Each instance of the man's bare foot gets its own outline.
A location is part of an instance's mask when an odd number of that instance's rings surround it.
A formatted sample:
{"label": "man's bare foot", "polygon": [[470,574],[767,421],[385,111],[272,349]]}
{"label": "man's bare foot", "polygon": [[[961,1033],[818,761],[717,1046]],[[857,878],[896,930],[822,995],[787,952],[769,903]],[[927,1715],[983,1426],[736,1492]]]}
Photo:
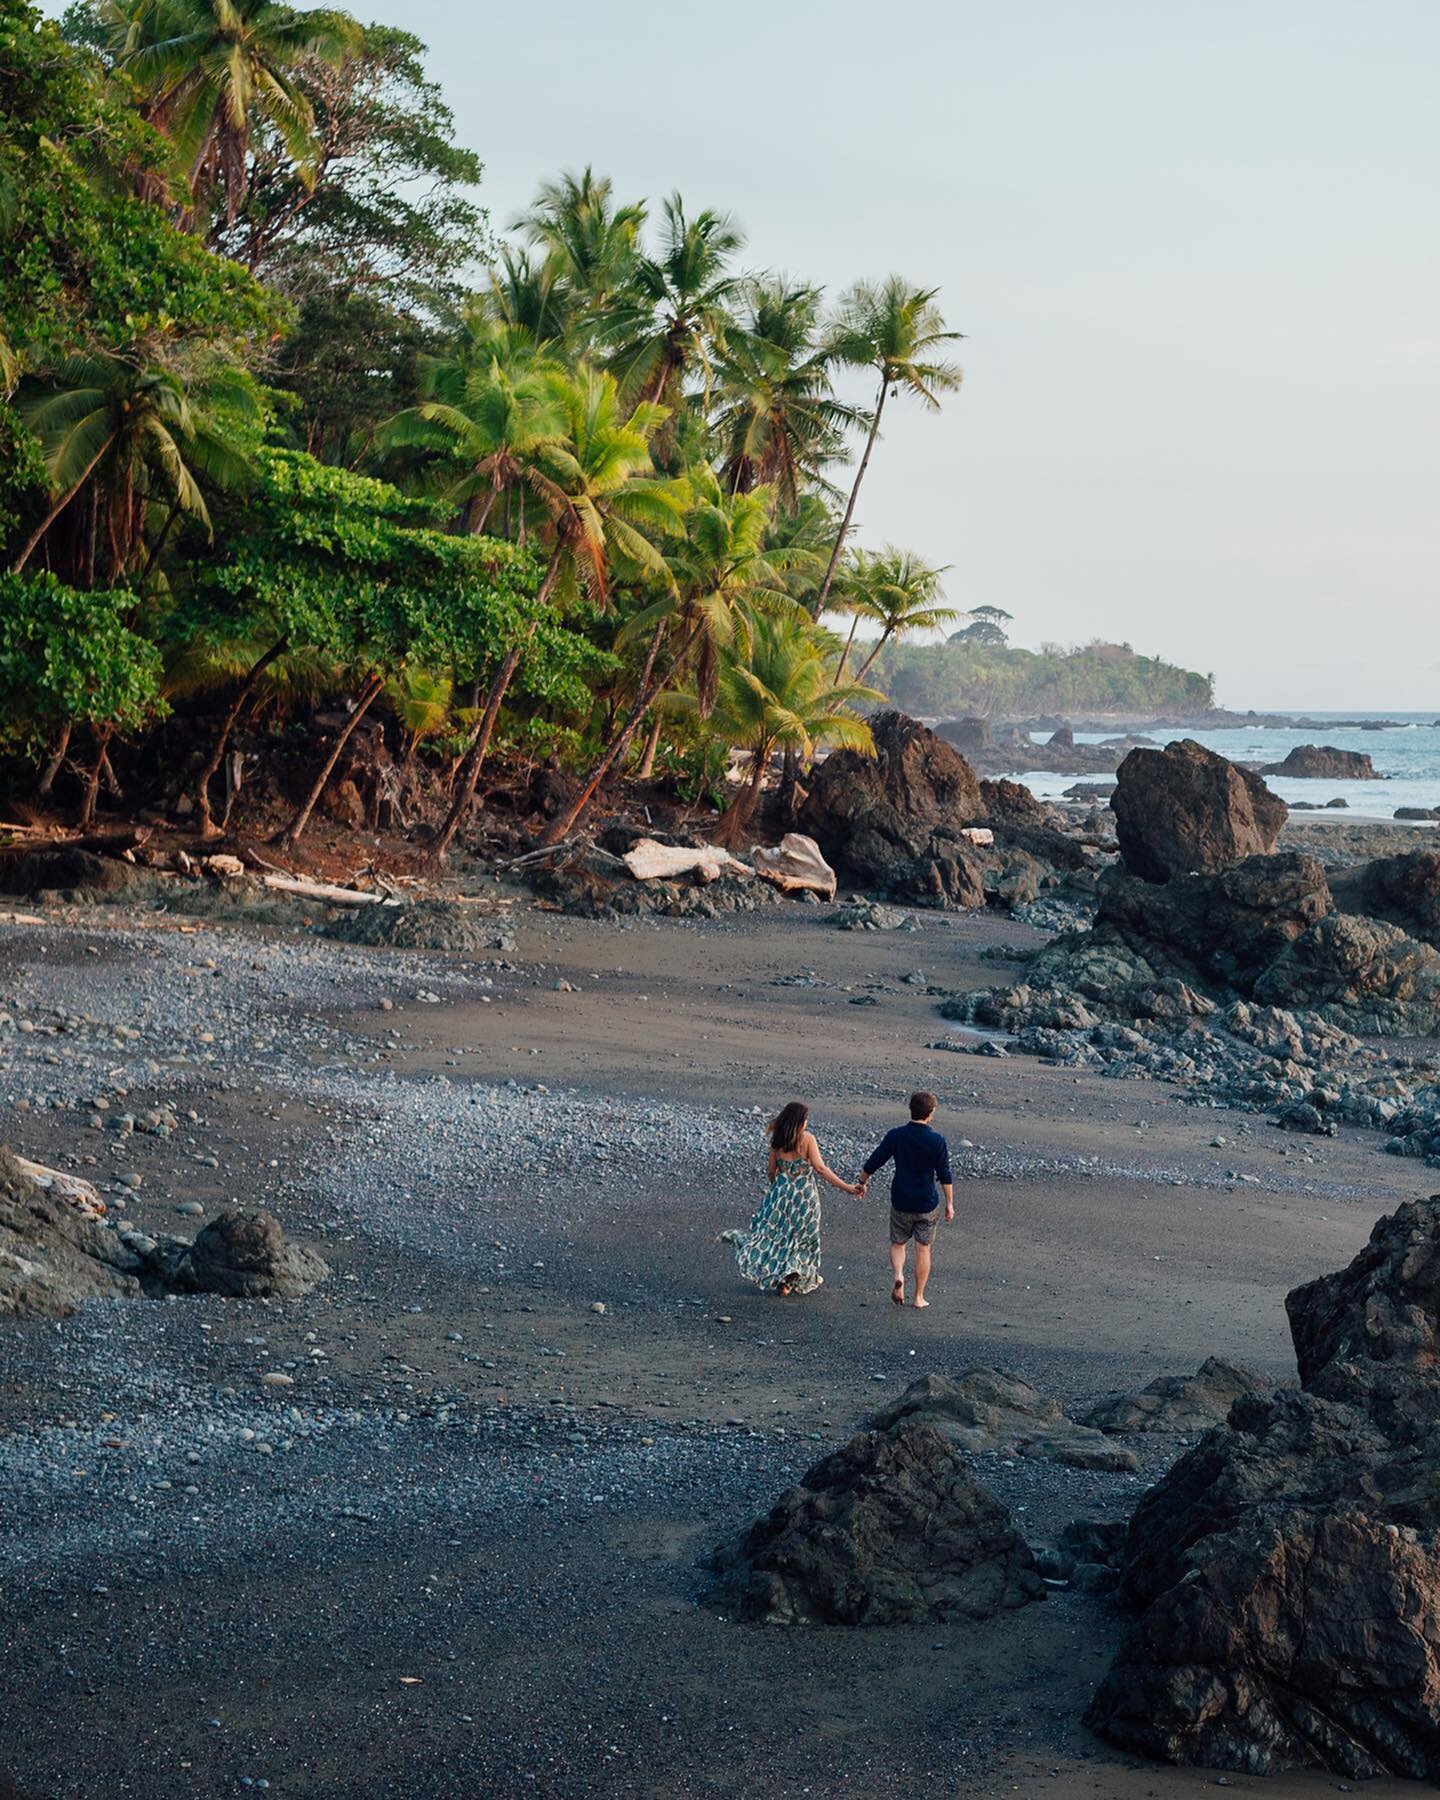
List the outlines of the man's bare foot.
{"label": "man's bare foot", "polygon": [[913,1307],[917,1309],[927,1309],[930,1304],[927,1300],[922,1297],[918,1296],[912,1302]]}
{"label": "man's bare foot", "polygon": [[903,1278],[897,1278],[893,1284],[891,1297],[893,1304],[904,1305],[904,1283]]}

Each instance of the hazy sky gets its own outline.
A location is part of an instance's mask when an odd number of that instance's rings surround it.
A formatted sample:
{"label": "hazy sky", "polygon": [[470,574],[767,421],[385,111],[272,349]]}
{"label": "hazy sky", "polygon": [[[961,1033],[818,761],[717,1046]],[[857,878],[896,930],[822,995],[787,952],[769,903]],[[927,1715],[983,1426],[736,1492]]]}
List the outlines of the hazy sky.
{"label": "hazy sky", "polygon": [[1216,674],[1220,700],[1233,706],[1440,708],[1440,235],[1440,5],[1434,0],[1088,0],[1017,0],[1009,6],[917,0],[897,10],[853,0],[742,0],[670,13],[638,0],[498,7],[443,0],[362,0],[352,8],[424,37],[465,141],[486,159],[484,198],[502,228],[545,175],[591,162],[624,194],[729,208],[749,232],[749,261],[840,286],[893,270],[939,288],[949,321],[964,332],[965,386],[938,418],[904,402],[892,406],[860,503],[861,538],[899,543],[951,568],[951,602],[1007,608],[1019,643],[1109,637]]}

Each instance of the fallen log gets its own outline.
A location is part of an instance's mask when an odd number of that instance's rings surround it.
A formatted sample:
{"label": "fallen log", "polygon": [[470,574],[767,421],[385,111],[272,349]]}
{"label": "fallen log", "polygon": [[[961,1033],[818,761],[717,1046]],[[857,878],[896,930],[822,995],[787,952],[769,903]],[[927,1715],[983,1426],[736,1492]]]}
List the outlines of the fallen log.
{"label": "fallen log", "polygon": [[360,906],[371,905],[399,905],[403,903],[392,895],[369,892],[278,874],[267,874],[262,877],[263,885],[268,889],[302,898],[338,905]]}
{"label": "fallen log", "polygon": [[620,859],[636,880],[664,880],[688,874],[707,884],[726,872],[754,876],[755,870],[722,848],[712,845],[694,847],[663,845],[651,839],[641,839]]}
{"label": "fallen log", "polygon": [[75,850],[115,856],[143,846],[154,833],[153,825],[73,835],[46,832],[38,828],[7,825],[0,826],[0,831],[22,831],[26,834],[23,842],[0,845],[0,851],[29,853],[39,850]]}

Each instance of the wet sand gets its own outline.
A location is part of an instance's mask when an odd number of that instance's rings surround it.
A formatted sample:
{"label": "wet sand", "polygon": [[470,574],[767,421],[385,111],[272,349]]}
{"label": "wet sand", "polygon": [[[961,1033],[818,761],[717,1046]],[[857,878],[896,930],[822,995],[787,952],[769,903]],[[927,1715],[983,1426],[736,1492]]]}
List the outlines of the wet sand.
{"label": "wet sand", "polygon": [[[11,1499],[0,1555],[9,1627],[1,1767],[30,1795],[275,1793],[336,1796],[906,1794],[1188,1796],[1219,1778],[1139,1764],[1088,1736],[1078,1718],[1124,1626],[1105,1600],[1066,1593],[989,1624],[852,1632],[741,1629],[700,1604],[704,1555],[916,1374],[998,1363],[1076,1406],[1220,1353],[1288,1374],[1285,1290],[1350,1258],[1380,1212],[1435,1185],[1423,1167],[1383,1156],[1373,1133],[1297,1143],[1253,1116],[1185,1105],[1177,1089],[924,1048],[945,1030],[925,989],[993,982],[981,948],[1035,936],[1002,918],[920,916],[915,932],[838,933],[809,907],[705,924],[583,922],[517,909],[514,950],[484,962],[354,950],[211,925],[196,932],[110,910],[0,937],[4,999],[34,1009],[83,994],[97,1019],[149,1006],[140,1040],[114,1053],[127,1106],[177,1099],[200,1117],[174,1138],[110,1140],[78,1105],[110,1053],[75,1035],[5,1043],[6,1137],[24,1153],[142,1175],[130,1213],[147,1230],[189,1229],[177,1202],[264,1201],[333,1263],[333,1280],[296,1303],[132,1302],[0,1336],[0,1477]],[[935,1087],[961,1172],[956,1225],[941,1234],[928,1314],[889,1305],[882,1181],[867,1204],[826,1193],[824,1289],[805,1301],[775,1302],[740,1285],[718,1232],[749,1217],[764,1180],[759,1108],[805,1096],[830,1162],[851,1171],[917,1084]],[[1121,1517],[1178,1448],[1141,1439],[1141,1477],[984,1460],[980,1471],[1038,1542],[1076,1515]],[[212,1048],[176,1046],[191,995],[237,1001]],[[1344,1787],[1333,1778],[1227,1778],[1225,1784],[1285,1800]],[[48,1084],[64,1105],[13,1109]]]}

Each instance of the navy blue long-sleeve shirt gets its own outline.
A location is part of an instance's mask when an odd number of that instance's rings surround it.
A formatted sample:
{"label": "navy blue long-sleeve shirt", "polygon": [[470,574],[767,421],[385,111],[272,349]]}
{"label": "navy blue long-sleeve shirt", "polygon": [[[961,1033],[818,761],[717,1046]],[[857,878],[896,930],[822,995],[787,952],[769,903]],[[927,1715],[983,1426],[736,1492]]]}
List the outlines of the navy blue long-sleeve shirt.
{"label": "navy blue long-sleeve shirt", "polygon": [[947,1142],[942,1135],[927,1124],[913,1121],[888,1132],[864,1165],[866,1175],[872,1175],[892,1158],[895,1165],[891,1180],[891,1204],[897,1211],[918,1213],[932,1211],[940,1204],[937,1183],[948,1184],[953,1181]]}

